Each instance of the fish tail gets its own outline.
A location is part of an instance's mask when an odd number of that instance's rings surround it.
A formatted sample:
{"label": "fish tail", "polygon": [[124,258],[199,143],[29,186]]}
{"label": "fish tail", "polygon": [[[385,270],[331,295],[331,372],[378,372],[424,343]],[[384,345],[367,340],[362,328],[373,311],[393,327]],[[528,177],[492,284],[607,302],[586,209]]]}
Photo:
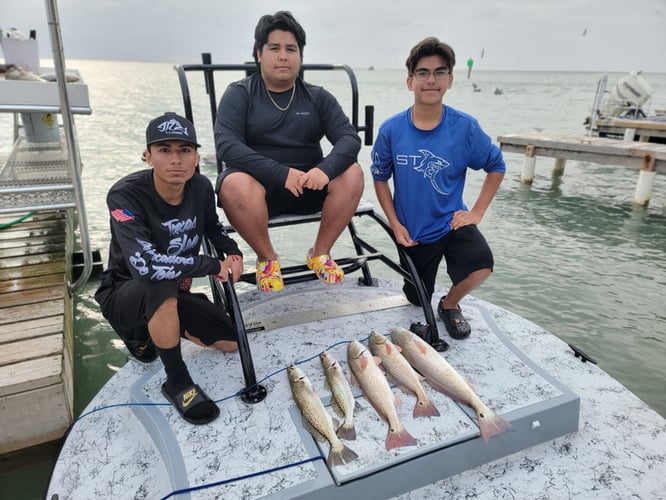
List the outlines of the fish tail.
{"label": "fish tail", "polygon": [[344,445],[345,444],[340,443],[340,445],[335,447],[332,446],[327,459],[327,465],[330,467],[334,466],[338,466],[347,464],[351,462],[359,456],[351,449]]}
{"label": "fish tail", "polygon": [[356,440],[356,433],[355,428],[353,424],[347,424],[346,422],[337,429],[336,434],[340,439],[351,440]]}
{"label": "fish tail", "polygon": [[390,428],[389,429],[386,440],[386,449],[389,450],[397,447],[410,446],[415,445],[416,441],[404,427],[400,427],[402,428],[394,430]]}
{"label": "fish tail", "polygon": [[413,418],[421,417],[440,416],[440,414],[438,410],[433,403],[428,399],[423,400],[418,400],[413,411]]}
{"label": "fish tail", "polygon": [[484,411],[477,413],[477,417],[479,425],[481,436],[485,443],[493,436],[500,434],[505,431],[512,429],[511,424],[493,412],[493,411],[486,408]]}

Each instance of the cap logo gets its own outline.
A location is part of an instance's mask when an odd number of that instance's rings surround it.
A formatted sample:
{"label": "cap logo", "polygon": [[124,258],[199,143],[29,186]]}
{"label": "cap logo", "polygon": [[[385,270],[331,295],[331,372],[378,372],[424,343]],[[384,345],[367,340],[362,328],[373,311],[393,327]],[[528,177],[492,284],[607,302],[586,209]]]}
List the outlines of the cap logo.
{"label": "cap logo", "polygon": [[171,119],[165,122],[164,122],[157,126],[157,128],[161,133],[166,134],[170,134],[183,135],[189,138],[187,127],[183,127],[176,119]]}

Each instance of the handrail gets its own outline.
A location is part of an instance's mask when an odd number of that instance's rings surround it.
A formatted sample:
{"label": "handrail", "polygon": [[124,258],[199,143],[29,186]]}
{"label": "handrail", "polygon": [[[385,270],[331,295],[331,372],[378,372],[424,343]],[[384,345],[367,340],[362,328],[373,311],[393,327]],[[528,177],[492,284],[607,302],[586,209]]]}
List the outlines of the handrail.
{"label": "handrail", "polygon": [[86,212],[81,179],[81,164],[77,141],[74,132],[73,118],[66,86],[66,77],[63,48],[56,0],[45,0],[56,76],[60,99],[60,110],[63,120],[63,128],[69,153],[69,165],[70,173],[73,183],[78,216],[79,228],[83,258],[83,268],[79,277],[74,283],[67,283],[71,294],[87,282],[92,272],[92,252],[90,246]]}

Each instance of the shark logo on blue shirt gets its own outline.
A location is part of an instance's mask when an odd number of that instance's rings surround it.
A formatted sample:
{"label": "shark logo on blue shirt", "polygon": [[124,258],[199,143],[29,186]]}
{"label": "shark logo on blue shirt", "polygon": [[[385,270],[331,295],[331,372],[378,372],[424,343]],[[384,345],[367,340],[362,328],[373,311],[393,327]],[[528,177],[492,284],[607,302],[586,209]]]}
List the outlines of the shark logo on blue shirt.
{"label": "shark logo on blue shirt", "polygon": [[429,179],[434,189],[439,193],[446,196],[446,195],[450,194],[444,190],[443,183],[438,174],[451,164],[442,158],[435,155],[431,152],[421,148],[419,151],[423,157],[420,163],[414,167],[415,170],[423,173],[424,177]]}

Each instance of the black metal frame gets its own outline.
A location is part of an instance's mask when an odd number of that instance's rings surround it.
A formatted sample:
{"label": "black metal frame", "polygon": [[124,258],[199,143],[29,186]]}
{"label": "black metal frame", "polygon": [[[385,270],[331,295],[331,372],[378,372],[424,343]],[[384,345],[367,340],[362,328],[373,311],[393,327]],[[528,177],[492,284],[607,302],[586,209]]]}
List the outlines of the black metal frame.
{"label": "black metal frame", "polygon": [[[363,276],[359,278],[359,285],[375,286],[377,280],[373,279],[367,262],[378,259],[413,284],[423,308],[425,320],[425,339],[438,350],[444,350],[449,347],[446,342],[439,338],[436,319],[425,289],[412,261],[403,248],[397,244],[394,234],[387,222],[370,207],[360,206],[353,217],[368,216],[381,226],[396,246],[402,265],[379,251],[359,235],[352,219],[348,225],[350,236],[356,252],[355,256],[341,258],[335,260],[347,274],[361,269]],[[254,403],[263,400],[266,395],[266,389],[257,384],[252,358],[243,320],[234,287],[230,282],[222,283],[212,278],[210,280],[215,303],[224,304],[229,312],[237,334],[240,356],[246,387],[240,394],[244,401]],[[218,103],[215,90],[214,75],[215,71],[244,71],[247,75],[256,72],[255,63],[231,64],[211,64],[211,54],[205,52],[202,56],[202,64],[179,65],[175,67],[178,75],[186,118],[194,123],[192,103],[187,76],[187,72],[203,72],[208,97],[213,127],[215,123]],[[365,106],[366,117],[364,126],[358,124],[358,86],[354,72],[349,66],[338,64],[302,64],[301,75],[308,70],[344,70],[349,77],[352,94],[352,124],[357,132],[364,132],[365,145],[373,145],[373,132],[374,106]],[[286,284],[317,279],[305,265],[286,267],[282,269],[283,278]],[[321,213],[306,215],[272,219],[269,223],[269,228],[320,221]],[[204,253],[217,257],[217,253],[209,241],[204,240]],[[242,274],[240,280],[255,284],[255,272]],[[218,158],[217,163],[218,174],[222,169],[222,164]],[[230,226],[226,226],[229,232],[236,231]]]}

